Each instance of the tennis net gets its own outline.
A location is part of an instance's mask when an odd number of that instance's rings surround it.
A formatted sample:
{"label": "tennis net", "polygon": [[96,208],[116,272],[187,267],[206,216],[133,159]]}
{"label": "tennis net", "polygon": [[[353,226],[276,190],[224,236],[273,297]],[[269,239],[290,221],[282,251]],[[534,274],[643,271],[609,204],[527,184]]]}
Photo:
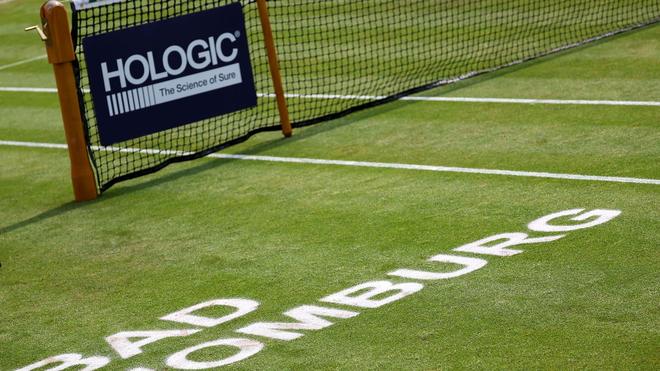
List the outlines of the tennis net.
{"label": "tennis net", "polygon": [[[291,120],[295,128],[325,121],[410,94],[516,64],[660,21],[660,2],[656,0],[401,0],[272,0],[268,3]],[[260,131],[279,130],[279,119],[273,86],[270,78],[267,56],[255,1],[242,0],[258,102],[256,107],[123,142],[111,147],[101,147],[89,85],[82,40],[87,37],[227,5],[229,0],[146,1],[126,0],[87,9],[74,9],[73,34],[77,57],[76,70],[79,94],[90,154],[100,193],[117,182],[156,171],[171,163],[201,157],[242,141]]]}

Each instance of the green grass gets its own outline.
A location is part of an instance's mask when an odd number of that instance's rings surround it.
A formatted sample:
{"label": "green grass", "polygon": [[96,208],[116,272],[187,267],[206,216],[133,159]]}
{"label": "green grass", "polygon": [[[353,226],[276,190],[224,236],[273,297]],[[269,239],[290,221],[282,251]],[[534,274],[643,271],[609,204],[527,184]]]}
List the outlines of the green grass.
{"label": "green grass", "polygon": [[[366,281],[390,279],[386,273],[398,268],[438,269],[425,259],[482,238],[504,232],[525,232],[528,222],[553,212],[576,208],[621,209],[621,216],[595,228],[570,232],[560,241],[520,247],[526,252],[509,258],[484,256],[489,264],[476,272],[450,280],[425,283],[424,290],[382,308],[359,310],[362,314],[290,342],[262,339],[266,349],[229,369],[258,369],[656,369],[660,368],[659,246],[660,194],[659,186],[363,168],[205,159],[169,167],[162,172],[115,186],[95,202],[73,204],[66,151],[0,146],[0,370],[13,369],[62,353],[111,356],[110,370],[142,366],[164,370],[167,355],[209,340],[238,336],[233,331],[256,321],[287,321],[281,313],[304,304],[319,304],[318,298]],[[269,155],[653,178],[660,179],[660,109],[656,107],[602,107],[419,102],[397,102],[297,131],[292,139],[284,140],[276,133],[261,134],[225,152]],[[611,99],[660,101],[657,67],[660,60],[660,26],[653,26],[535,62],[427,92],[422,95],[572,99]],[[185,338],[170,338],[144,347],[145,354],[121,361],[103,339],[119,331],[187,328],[157,318],[208,299],[247,297],[262,303],[258,310],[241,318]],[[56,95],[0,92],[0,140],[64,143]],[[38,2],[27,0],[0,5],[0,66],[42,53],[37,37],[14,30],[34,22]],[[43,60],[0,71],[0,86],[52,87],[51,67]],[[195,359],[211,359],[229,355],[224,350],[195,353]]]}

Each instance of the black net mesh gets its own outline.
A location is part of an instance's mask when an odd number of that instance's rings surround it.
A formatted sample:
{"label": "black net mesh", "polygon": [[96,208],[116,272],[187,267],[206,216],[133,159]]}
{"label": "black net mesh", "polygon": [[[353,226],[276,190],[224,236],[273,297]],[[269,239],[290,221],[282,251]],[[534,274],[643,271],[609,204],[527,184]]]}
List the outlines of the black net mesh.
{"label": "black net mesh", "polygon": [[[660,21],[660,0],[446,0],[272,0],[268,2],[291,119],[296,127],[326,120],[419,91],[494,70],[655,22]],[[79,91],[90,151],[100,192],[119,181],[155,171],[173,162],[199,157],[246,139],[255,132],[279,129],[279,118],[255,1],[242,0],[258,99],[257,107],[203,121],[121,143],[110,148],[100,147],[82,44],[85,37],[227,5],[231,0],[126,1],[74,12],[74,37],[78,60]]]}

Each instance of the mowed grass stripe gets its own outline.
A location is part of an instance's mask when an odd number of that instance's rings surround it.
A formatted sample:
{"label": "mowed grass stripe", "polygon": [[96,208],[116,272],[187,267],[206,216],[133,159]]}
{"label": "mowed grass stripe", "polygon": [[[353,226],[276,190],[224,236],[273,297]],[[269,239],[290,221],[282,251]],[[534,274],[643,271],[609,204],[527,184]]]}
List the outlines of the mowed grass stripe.
{"label": "mowed grass stripe", "polygon": [[[231,159],[253,161],[265,161],[269,162],[326,165],[394,169],[477,174],[556,179],[624,183],[660,185],[660,179],[654,179],[608,176],[602,176],[575,174],[570,174],[508,170],[471,168],[428,165],[356,161],[304,158],[292,157],[266,156],[235,154],[212,154],[206,157],[222,159]],[[93,147],[94,150],[127,153],[139,153],[186,156],[194,153],[166,150],[110,147]],[[7,146],[38,148],[67,149],[65,144],[6,141],[0,141],[0,145]]]}

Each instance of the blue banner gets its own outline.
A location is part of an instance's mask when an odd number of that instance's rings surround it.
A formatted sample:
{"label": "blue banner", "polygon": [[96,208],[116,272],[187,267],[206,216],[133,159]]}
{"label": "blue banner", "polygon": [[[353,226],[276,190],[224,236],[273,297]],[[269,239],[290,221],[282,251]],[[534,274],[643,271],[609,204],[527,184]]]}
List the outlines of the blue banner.
{"label": "blue banner", "polygon": [[223,7],[86,38],[82,41],[101,144],[105,146],[170,129],[213,117],[256,106],[257,102],[241,3],[233,3]]}
{"label": "blue banner", "polygon": [[80,10],[107,5],[115,3],[123,2],[125,0],[73,0],[73,2],[75,9]]}

